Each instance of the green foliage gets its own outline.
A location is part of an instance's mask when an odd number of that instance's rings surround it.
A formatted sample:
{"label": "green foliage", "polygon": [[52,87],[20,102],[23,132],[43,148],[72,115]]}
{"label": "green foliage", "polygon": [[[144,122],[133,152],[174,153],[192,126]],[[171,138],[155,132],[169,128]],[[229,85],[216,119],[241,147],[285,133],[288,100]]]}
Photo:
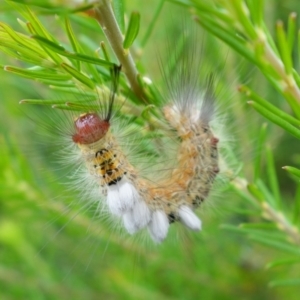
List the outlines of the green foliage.
{"label": "green foliage", "polygon": [[[274,33],[267,22],[270,16],[263,9],[272,9],[275,18],[282,17],[280,4],[264,3],[260,0],[236,1],[172,0],[180,7],[158,0],[140,9],[139,1],[128,1],[125,11],[123,0],[114,0],[112,11],[108,0],[97,1],[109,14],[91,14],[92,4],[84,2],[76,6],[70,1],[15,0],[1,4],[0,45],[2,71],[1,106],[4,118],[0,121],[1,167],[0,180],[0,258],[3,263],[0,269],[0,298],[55,299],[69,298],[80,299],[118,298],[123,299],[258,299],[297,299],[296,290],[300,283],[298,267],[300,260],[300,178],[298,145],[300,136],[300,78],[297,68],[300,51],[300,41],[294,11],[286,20],[286,31],[283,21],[276,22]],[[159,36],[162,28],[182,46],[174,26],[184,8],[208,33],[203,38],[204,71],[213,67],[217,56],[223,66],[219,85],[226,87],[225,93],[230,93],[230,78],[248,79],[251,72],[252,81],[238,88],[247,101],[228,107],[228,115],[243,129],[237,134],[237,143],[243,148],[248,146],[256,152],[249,159],[244,148],[240,158],[228,151],[234,166],[243,164],[242,170],[229,166],[227,172],[231,179],[222,192],[221,201],[215,205],[222,214],[215,215],[203,213],[205,228],[199,239],[193,234],[176,239],[180,226],[172,227],[171,237],[161,248],[152,248],[113,231],[105,220],[99,220],[84,209],[83,203],[76,203],[76,193],[71,191],[61,198],[62,174],[53,167],[48,156],[37,146],[30,148],[37,160],[23,153],[23,144],[30,144],[34,128],[16,109],[17,99],[23,99],[22,103],[37,104],[73,111],[92,109],[88,101],[109,93],[111,68],[122,63],[126,71],[120,81],[120,92],[116,100],[120,105],[120,113],[141,130],[146,140],[160,134],[160,112],[155,107],[161,103],[160,93],[143,76],[153,72],[152,81],[158,81],[157,69],[152,69],[155,51],[165,45],[165,37]],[[161,58],[164,64],[177,67],[173,57]],[[236,55],[228,50],[211,36],[216,37],[236,51]],[[50,88],[64,96],[53,98],[46,91]],[[239,63],[242,55],[246,70],[231,67]],[[297,1],[291,1],[291,10],[297,8]],[[52,220],[48,227],[41,229],[46,220]],[[168,17],[170,8],[174,11],[173,19]],[[16,15],[22,17],[17,28]],[[32,93],[33,87],[42,94]],[[101,33],[100,24],[108,39]],[[106,29],[117,28],[107,34]],[[238,102],[237,97],[232,97],[232,102]],[[28,79],[35,81],[31,86]],[[254,65],[260,72],[253,70]]]}

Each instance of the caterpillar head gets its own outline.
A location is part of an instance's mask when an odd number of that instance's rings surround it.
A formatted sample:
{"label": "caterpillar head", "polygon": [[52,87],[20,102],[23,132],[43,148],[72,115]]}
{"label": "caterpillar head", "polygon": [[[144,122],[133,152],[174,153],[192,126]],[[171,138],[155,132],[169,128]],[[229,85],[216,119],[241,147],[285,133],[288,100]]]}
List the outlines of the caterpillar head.
{"label": "caterpillar head", "polygon": [[80,144],[91,144],[103,138],[107,132],[110,126],[109,120],[104,119],[102,121],[98,114],[94,113],[86,113],[81,115],[75,120],[74,124],[75,130],[75,134],[73,134],[72,139],[75,143]]}
{"label": "caterpillar head", "polygon": [[102,112],[102,116],[94,112],[90,112],[82,114],[74,121],[75,132],[72,136],[72,140],[77,144],[91,144],[96,142],[103,138],[106,134],[110,126],[110,120],[112,116],[112,112],[116,93],[119,81],[119,77],[121,69],[121,66],[116,65],[111,69],[112,81],[112,88],[110,96],[108,100],[106,109]]}

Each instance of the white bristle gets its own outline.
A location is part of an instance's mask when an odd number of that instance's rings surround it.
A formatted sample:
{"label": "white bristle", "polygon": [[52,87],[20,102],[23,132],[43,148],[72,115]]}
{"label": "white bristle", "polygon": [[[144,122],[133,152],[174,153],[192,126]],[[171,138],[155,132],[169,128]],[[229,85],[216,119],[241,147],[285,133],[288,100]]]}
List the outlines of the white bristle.
{"label": "white bristle", "polygon": [[107,203],[110,210],[112,214],[119,216],[120,216],[129,211],[134,205],[138,198],[138,194],[135,187],[130,183],[122,179],[121,181],[108,187],[107,196]]}
{"label": "white bristle", "polygon": [[191,119],[191,123],[197,123],[195,124],[199,123],[200,115],[200,111],[199,109],[195,109],[191,112],[190,119]]}
{"label": "white bristle", "polygon": [[168,231],[169,225],[169,221],[167,216],[163,211],[159,210],[152,212],[152,217],[151,221],[148,226],[149,231],[153,240],[158,243],[160,243],[166,238]]}
{"label": "white bristle", "polygon": [[181,221],[181,222],[191,229],[194,230],[201,230],[201,221],[197,216],[188,206],[184,205],[180,206],[178,213]]}
{"label": "white bristle", "polygon": [[135,205],[131,210],[123,215],[123,219],[124,225],[127,231],[131,234],[132,234],[143,228],[149,223],[150,219],[150,211],[148,207],[144,201],[140,201],[135,204]]}

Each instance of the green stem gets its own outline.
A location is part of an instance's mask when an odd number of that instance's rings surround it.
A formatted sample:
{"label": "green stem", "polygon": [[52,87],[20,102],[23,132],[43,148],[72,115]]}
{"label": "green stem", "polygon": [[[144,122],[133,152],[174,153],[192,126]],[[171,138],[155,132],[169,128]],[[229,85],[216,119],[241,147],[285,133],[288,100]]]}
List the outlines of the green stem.
{"label": "green stem", "polygon": [[262,202],[262,207],[264,211],[265,218],[271,220],[276,223],[279,229],[287,234],[292,242],[297,245],[300,245],[300,234],[298,229],[294,226],[290,224],[286,218],[282,213],[275,210],[266,202]]}
{"label": "green stem", "polygon": [[[286,85],[282,87],[283,92],[290,94],[292,97],[292,99],[287,99],[288,101],[298,118],[300,117],[300,91],[295,80],[294,80],[293,76],[290,75],[290,76],[286,73],[285,68],[282,62],[277,56],[269,45],[270,44],[266,43],[265,48],[265,57],[272,66],[276,72],[280,75],[280,76]],[[290,102],[292,101],[293,103]]]}
{"label": "green stem", "polygon": [[136,96],[146,102],[146,97],[143,90],[139,84],[137,79],[138,73],[135,64],[129,51],[123,49],[123,41],[124,39],[116,20],[109,0],[100,0],[98,7],[95,8],[95,18],[99,23],[110,44],[122,67],[132,89]]}

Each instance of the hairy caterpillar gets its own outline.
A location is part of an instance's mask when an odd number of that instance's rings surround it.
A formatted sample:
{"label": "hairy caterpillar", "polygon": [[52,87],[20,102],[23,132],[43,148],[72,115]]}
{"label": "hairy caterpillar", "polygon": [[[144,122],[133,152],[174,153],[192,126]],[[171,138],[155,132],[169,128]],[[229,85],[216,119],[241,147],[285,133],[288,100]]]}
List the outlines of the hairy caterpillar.
{"label": "hairy caterpillar", "polygon": [[115,68],[113,73],[115,77],[113,89],[104,114],[100,115],[95,111],[86,112],[75,119],[72,140],[79,148],[89,174],[98,182],[102,195],[111,214],[121,218],[127,231],[132,234],[146,227],[155,242],[162,242],[166,237],[168,232],[169,224],[175,221],[180,221],[192,230],[201,230],[201,221],[193,211],[201,204],[208,195],[216,175],[219,171],[217,146],[218,140],[213,134],[209,125],[213,115],[214,105],[214,94],[213,90],[214,80],[213,74],[208,77],[205,91],[181,91],[180,98],[175,99],[162,108],[165,121],[171,129],[175,130],[177,138],[180,142],[176,156],[176,167],[170,172],[166,178],[162,178],[159,182],[154,182],[140,176],[139,172],[127,158],[111,130],[114,125],[112,113],[120,68]]}
{"label": "hairy caterpillar", "polygon": [[[214,75],[210,74],[205,80],[199,78],[199,63],[196,52],[197,48],[192,47],[191,51],[184,54],[188,57],[182,61],[175,58],[176,64],[174,71],[165,78],[169,89],[169,96],[161,98],[161,103],[156,107],[160,111],[161,121],[165,126],[166,134],[172,133],[172,142],[164,149],[167,158],[170,152],[169,146],[175,149],[169,159],[173,160],[173,165],[165,164],[162,157],[160,164],[169,171],[155,170],[151,178],[144,175],[141,169],[124,150],[123,145],[115,134],[115,129],[117,122],[115,115],[116,108],[115,101],[121,67],[115,67],[111,73],[113,85],[109,98],[104,93],[97,91],[99,98],[96,107],[92,105],[80,114],[72,115],[71,126],[68,136],[68,142],[72,141],[76,155],[85,170],[84,180],[79,176],[76,185],[81,185],[83,190],[87,191],[86,182],[91,181],[96,189],[92,193],[101,208],[121,220],[126,230],[132,235],[146,227],[155,242],[162,242],[166,237],[171,223],[179,221],[193,230],[201,230],[201,221],[194,211],[208,196],[216,175],[219,171],[218,152],[218,138],[214,136],[210,124],[213,119],[215,106]],[[149,160],[147,168],[152,169],[153,162]],[[86,192],[82,198],[89,199]],[[73,157],[71,153],[67,153],[69,159]],[[134,134],[128,139],[135,139]],[[199,86],[199,79],[203,81]]]}

